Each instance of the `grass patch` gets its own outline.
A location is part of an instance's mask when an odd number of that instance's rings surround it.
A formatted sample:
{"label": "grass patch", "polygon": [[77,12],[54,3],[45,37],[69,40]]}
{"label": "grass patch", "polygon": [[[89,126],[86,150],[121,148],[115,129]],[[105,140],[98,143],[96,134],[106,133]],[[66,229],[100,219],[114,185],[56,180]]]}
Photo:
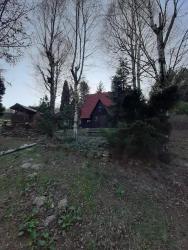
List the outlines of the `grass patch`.
{"label": "grass patch", "polygon": [[76,200],[77,198],[75,197],[80,197],[81,200],[83,200],[84,206],[87,211],[93,210],[94,212],[96,205],[95,198],[96,194],[100,189],[102,184],[104,183],[105,179],[104,172],[103,174],[102,170],[99,171],[98,169],[94,168],[90,162],[86,162],[84,166],[80,171],[77,176],[75,176],[74,184],[72,188],[72,195]]}

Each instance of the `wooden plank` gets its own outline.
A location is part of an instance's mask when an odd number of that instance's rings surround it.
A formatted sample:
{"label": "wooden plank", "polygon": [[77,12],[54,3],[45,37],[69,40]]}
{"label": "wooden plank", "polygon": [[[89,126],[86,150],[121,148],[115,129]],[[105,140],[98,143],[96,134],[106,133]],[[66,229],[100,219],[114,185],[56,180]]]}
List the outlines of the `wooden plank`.
{"label": "wooden plank", "polygon": [[15,149],[11,149],[9,150],[0,152],[0,157],[6,155],[19,151],[33,147],[37,145],[37,143],[32,143],[34,144],[26,144],[22,146],[20,146],[20,147]]}

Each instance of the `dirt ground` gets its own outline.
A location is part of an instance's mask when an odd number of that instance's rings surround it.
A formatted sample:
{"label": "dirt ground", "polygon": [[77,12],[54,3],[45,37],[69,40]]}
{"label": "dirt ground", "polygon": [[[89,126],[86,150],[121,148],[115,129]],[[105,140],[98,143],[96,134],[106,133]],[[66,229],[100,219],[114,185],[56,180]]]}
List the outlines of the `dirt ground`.
{"label": "dirt ground", "polygon": [[[106,159],[93,159],[82,155],[75,150],[71,151],[60,144],[44,143],[33,148],[0,158],[0,250],[42,249],[49,250],[89,249],[148,250],[186,250],[188,245],[188,130],[175,130],[172,134],[169,146],[171,154],[171,160],[169,164],[160,163],[149,166],[113,162]],[[0,150],[28,142],[29,140],[0,137]],[[39,208],[34,203],[36,197],[45,199],[43,203]],[[53,221],[46,225],[46,220],[53,217]],[[60,201],[64,201],[64,207],[59,208]]]}

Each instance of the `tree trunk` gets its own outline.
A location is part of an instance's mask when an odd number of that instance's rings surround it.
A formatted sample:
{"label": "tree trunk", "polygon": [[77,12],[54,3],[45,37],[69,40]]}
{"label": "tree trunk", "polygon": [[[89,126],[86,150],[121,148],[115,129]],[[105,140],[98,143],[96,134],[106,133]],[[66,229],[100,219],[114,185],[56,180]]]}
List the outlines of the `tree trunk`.
{"label": "tree trunk", "polygon": [[141,45],[139,41],[139,44],[137,54],[137,87],[140,91],[141,87],[141,82],[140,75],[141,71],[140,73],[141,69],[140,65],[141,53]]}
{"label": "tree trunk", "polygon": [[137,85],[136,84],[136,63],[134,59],[132,57],[132,77],[133,85],[133,89],[136,89]]}
{"label": "tree trunk", "polygon": [[75,104],[74,111],[74,120],[73,131],[73,135],[75,139],[76,140],[77,140],[78,134],[78,85],[76,82],[74,85],[74,106]]}
{"label": "tree trunk", "polygon": [[163,32],[161,29],[157,35],[158,54],[159,67],[160,73],[159,72],[160,76],[159,74],[160,79],[160,83],[161,87],[163,87],[165,83],[166,79],[166,65],[165,50],[163,38]]}
{"label": "tree trunk", "polygon": [[51,86],[50,91],[50,112],[52,116],[55,114],[55,93],[54,86]]}
{"label": "tree trunk", "polygon": [[55,101],[56,97],[55,84],[55,68],[54,59],[52,55],[52,51],[51,50],[49,54],[50,68],[50,80],[49,78],[50,84],[50,112],[52,116],[55,114]]}

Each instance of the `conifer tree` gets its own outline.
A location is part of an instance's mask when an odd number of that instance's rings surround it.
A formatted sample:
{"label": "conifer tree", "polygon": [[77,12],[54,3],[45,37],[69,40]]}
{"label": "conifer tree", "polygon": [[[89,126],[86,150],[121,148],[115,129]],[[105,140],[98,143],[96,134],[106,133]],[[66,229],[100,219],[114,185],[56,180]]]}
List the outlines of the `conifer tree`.
{"label": "conifer tree", "polygon": [[80,82],[80,86],[79,90],[80,94],[80,102],[81,106],[85,101],[86,99],[86,97],[89,93],[89,89],[90,90],[87,82],[83,80],[83,81]]}
{"label": "conifer tree", "polygon": [[62,95],[61,98],[61,102],[60,111],[62,112],[65,106],[70,104],[70,91],[69,86],[67,81],[65,80],[63,87]]}
{"label": "conifer tree", "polygon": [[64,129],[71,128],[73,124],[74,110],[74,104],[73,91],[71,85],[69,88],[69,85],[67,81],[64,82],[64,84],[61,99],[60,111],[61,117],[59,127]]}
{"label": "conifer tree", "polygon": [[117,69],[116,74],[113,78],[112,83],[112,87],[113,99],[117,99],[118,102],[118,100],[122,95],[122,93],[124,93],[126,86],[127,88],[128,82],[128,78],[129,72],[128,70],[126,61],[123,61],[121,58],[119,61],[119,65]]}
{"label": "conifer tree", "polygon": [[97,93],[101,93],[104,92],[104,85],[102,81],[100,81],[97,88]]}
{"label": "conifer tree", "polygon": [[3,78],[0,76],[0,116],[2,116],[5,109],[4,108],[2,104],[2,98],[5,93],[5,87]]}
{"label": "conifer tree", "polygon": [[126,61],[125,61],[121,59],[119,61],[119,65],[117,69],[116,74],[113,78],[112,83],[111,90],[112,88],[112,97],[113,105],[111,111],[113,125],[117,125],[118,121],[120,121],[121,117],[122,109],[122,105],[124,100],[125,92],[128,87],[128,80],[129,72],[128,70]]}

